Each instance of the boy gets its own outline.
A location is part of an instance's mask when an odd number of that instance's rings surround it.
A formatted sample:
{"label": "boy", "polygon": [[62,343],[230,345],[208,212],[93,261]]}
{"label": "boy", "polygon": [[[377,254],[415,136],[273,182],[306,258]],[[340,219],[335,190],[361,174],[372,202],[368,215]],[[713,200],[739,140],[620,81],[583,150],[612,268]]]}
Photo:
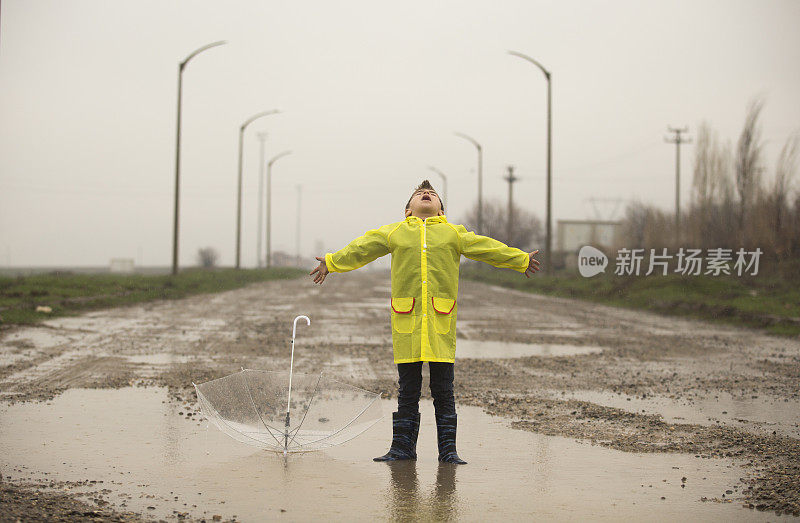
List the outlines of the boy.
{"label": "boy", "polygon": [[414,191],[406,206],[405,220],[370,230],[337,252],[316,258],[321,264],[309,273],[315,275],[314,282],[322,284],[328,272],[345,272],[356,269],[391,252],[391,309],[394,358],[399,374],[398,409],[393,415],[393,436],[390,451],[374,461],[415,460],[420,418],[418,408],[422,382],[421,371],[424,360],[429,362],[430,388],[434,403],[440,462],[467,464],[457,455],[455,442],[457,421],[453,391],[453,372],[456,342],[456,321],[460,255],[503,268],[510,268],[529,276],[540,269],[538,260],[533,257],[539,250],[528,253],[466,230],[465,226],[451,224],[445,219],[443,202],[426,179]]}

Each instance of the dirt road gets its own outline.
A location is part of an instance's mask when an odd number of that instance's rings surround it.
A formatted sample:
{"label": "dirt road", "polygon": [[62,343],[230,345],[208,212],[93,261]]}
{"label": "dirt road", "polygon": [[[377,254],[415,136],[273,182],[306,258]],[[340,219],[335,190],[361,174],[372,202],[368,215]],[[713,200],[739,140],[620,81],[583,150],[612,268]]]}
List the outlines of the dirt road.
{"label": "dirt road", "polygon": [[[489,413],[511,420],[515,428],[547,435],[565,436],[628,452],[645,453],[683,453],[699,460],[721,457],[745,468],[746,475],[718,496],[703,501],[730,503],[800,517],[800,340],[771,337],[749,330],[602,306],[590,303],[530,294],[463,280],[460,288],[456,366],[456,404],[482,407]],[[165,385],[177,404],[195,405],[192,384],[247,368],[288,368],[292,318],[301,313],[311,317],[311,327],[299,327],[294,370],[330,373],[358,386],[394,395],[396,374],[392,359],[388,299],[390,291],[387,273],[365,271],[329,277],[322,287],[305,280],[267,282],[224,293],[93,312],[78,317],[53,319],[36,326],[10,329],[0,333],[0,398],[7,404],[31,400],[47,400],[70,388],[118,388],[130,385]],[[24,490],[12,504],[23,513],[30,508],[30,490]]]}

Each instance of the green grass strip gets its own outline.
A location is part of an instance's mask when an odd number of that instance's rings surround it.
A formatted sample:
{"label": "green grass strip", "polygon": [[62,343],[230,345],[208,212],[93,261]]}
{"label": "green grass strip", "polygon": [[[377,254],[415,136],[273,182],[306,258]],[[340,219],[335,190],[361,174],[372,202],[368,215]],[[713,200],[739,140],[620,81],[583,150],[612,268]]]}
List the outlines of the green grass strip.
{"label": "green grass strip", "polygon": [[575,270],[563,270],[549,277],[540,272],[528,279],[514,271],[471,265],[462,267],[461,274],[467,278],[528,292],[568,298],[576,298],[619,307],[647,310],[666,314],[691,317],[764,329],[773,334],[794,337],[800,335],[800,286],[795,279],[786,278],[777,272],[772,275],[764,274],[750,277],[697,275],[693,276],[679,274],[639,276],[618,276],[604,273],[590,278],[584,278]]}
{"label": "green grass strip", "polygon": [[[82,311],[133,304],[160,299],[175,299],[197,294],[212,293],[239,288],[252,283],[271,280],[299,278],[307,272],[301,269],[289,268],[271,268],[267,269],[218,269],[214,270],[188,269],[176,275],[100,274],[54,273],[17,277],[0,277],[0,317],[3,325],[26,324],[57,316],[72,315]],[[52,312],[36,312],[37,306],[50,307]]]}

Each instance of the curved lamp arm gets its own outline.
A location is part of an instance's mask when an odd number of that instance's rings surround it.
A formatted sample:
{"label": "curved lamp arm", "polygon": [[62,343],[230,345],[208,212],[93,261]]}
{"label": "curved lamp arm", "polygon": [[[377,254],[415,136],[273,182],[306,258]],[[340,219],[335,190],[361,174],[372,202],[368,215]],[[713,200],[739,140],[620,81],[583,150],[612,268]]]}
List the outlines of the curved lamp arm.
{"label": "curved lamp arm", "polygon": [[428,169],[436,173],[446,180],[446,176],[442,171],[437,168],[433,166],[428,166]]}
{"label": "curved lamp arm", "polygon": [[279,159],[292,153],[291,149],[290,151],[285,151],[278,154],[268,161],[268,166],[270,166]]}
{"label": "curved lamp arm", "polygon": [[254,115],[248,119],[241,125],[240,130],[244,131],[247,126],[254,121],[259,118],[273,114],[277,114],[281,112],[278,110],[271,110],[269,111],[265,111],[258,113]]}
{"label": "curved lamp arm", "polygon": [[549,71],[537,61],[531,57],[521,53],[514,51],[509,50],[508,53],[514,56],[516,56],[532,63],[538,67],[543,73],[549,81],[551,75]]}
{"label": "curved lamp arm", "polygon": [[210,49],[210,48],[226,44],[228,42],[224,40],[223,41],[219,41],[211,43],[199,48],[194,51],[183,60],[180,64],[182,70],[186,65],[192,58],[206,50]]}
{"label": "curved lamp arm", "polygon": [[473,138],[468,135],[459,132],[455,132],[454,135],[465,139],[469,141],[480,150],[482,150],[482,146]]}

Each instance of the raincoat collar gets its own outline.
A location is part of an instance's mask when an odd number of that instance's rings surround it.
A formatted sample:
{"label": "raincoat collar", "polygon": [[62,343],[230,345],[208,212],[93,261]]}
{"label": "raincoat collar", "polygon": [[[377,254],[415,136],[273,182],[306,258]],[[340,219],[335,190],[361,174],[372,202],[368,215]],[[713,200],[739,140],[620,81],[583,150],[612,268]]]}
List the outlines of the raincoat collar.
{"label": "raincoat collar", "polygon": [[[426,224],[439,223],[447,223],[446,216],[442,215],[442,216],[436,215],[438,216],[429,217],[424,220]],[[405,221],[409,223],[422,223],[423,221],[422,219],[416,216],[408,216]]]}

